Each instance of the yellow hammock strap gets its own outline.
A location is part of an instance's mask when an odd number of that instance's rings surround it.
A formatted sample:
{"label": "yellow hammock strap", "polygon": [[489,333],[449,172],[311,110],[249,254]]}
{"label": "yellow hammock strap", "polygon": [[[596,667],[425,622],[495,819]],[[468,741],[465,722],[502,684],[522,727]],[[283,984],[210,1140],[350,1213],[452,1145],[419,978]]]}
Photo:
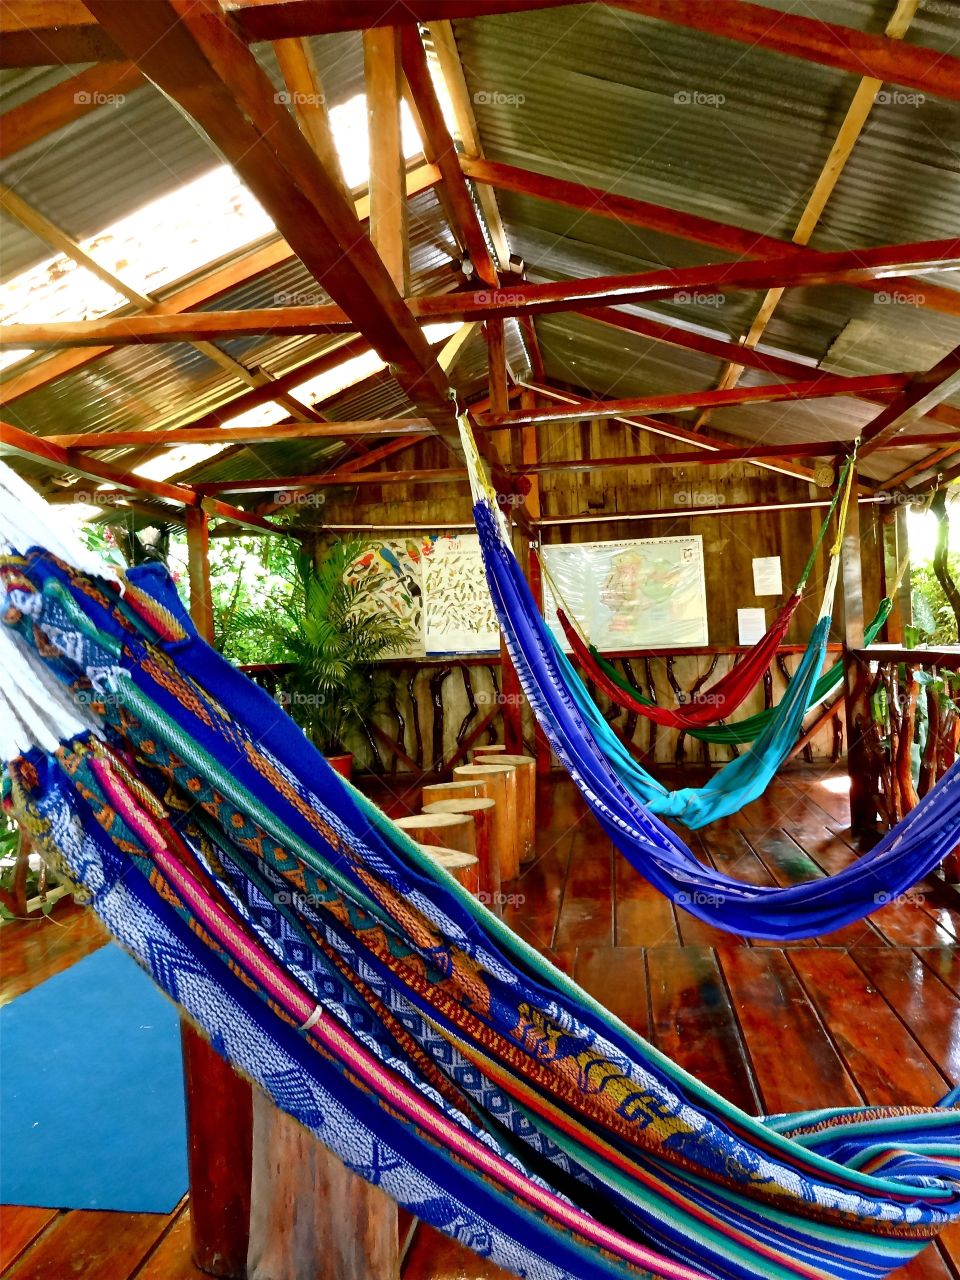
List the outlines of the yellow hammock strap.
{"label": "yellow hammock strap", "polygon": [[849,461],[845,486],[838,517],[838,526],[836,538],[830,551],[831,558],[838,556],[841,550],[850,501],[855,482],[857,453],[859,446],[859,437],[855,443],[853,452]]}

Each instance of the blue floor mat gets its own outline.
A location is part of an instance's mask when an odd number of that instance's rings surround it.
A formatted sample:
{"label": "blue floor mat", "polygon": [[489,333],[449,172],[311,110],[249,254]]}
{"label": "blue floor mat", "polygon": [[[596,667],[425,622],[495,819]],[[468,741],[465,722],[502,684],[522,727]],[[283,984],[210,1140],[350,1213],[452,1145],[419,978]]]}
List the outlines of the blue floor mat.
{"label": "blue floor mat", "polygon": [[134,962],[115,945],[109,944],[0,1009],[0,1203],[71,1209],[94,1209],[170,1213],[187,1190],[186,1132],[178,1013]]}

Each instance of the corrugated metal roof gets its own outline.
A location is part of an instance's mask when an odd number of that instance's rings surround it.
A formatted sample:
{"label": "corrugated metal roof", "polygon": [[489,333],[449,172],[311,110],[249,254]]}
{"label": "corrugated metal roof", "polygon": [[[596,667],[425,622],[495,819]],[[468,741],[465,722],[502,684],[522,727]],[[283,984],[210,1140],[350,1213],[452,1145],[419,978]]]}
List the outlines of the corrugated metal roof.
{"label": "corrugated metal roof", "polygon": [[[596,4],[454,23],[455,32],[485,151],[490,158],[789,239],[845,115],[858,81],[847,73]],[[24,151],[0,168],[0,179],[80,240],[220,162],[197,130],[154,89],[144,86]],[[812,241],[830,250],[946,236],[960,229],[959,104],[887,94],[875,107]],[[8,417],[43,433],[180,423],[227,402],[241,384],[190,346],[121,348],[11,405]],[[763,345],[847,373],[929,366],[960,339],[960,319],[852,288],[789,289],[768,326]],[[511,251],[525,259],[530,280],[549,280],[720,261],[717,250],[520,195],[497,193]],[[537,317],[536,326],[548,375],[599,396],[626,396],[714,386],[721,362],[564,313]],[[745,406],[713,413],[713,427],[730,435],[774,440],[851,438],[876,409],[837,399],[804,404]],[[434,190],[410,201],[412,291],[438,292],[448,284],[457,248]],[[658,302],[644,309],[737,340],[754,316],[761,294],[731,294],[720,299]],[[311,40],[328,104],[343,103],[363,89],[362,37],[352,31]],[[290,299],[322,303],[328,297],[294,258],[219,300],[222,309],[268,307]],[[205,478],[251,475],[264,465],[289,473],[331,457],[329,441],[235,451],[198,469]],[[340,339],[257,336],[223,341],[223,349],[250,366],[283,373]],[[407,416],[412,408],[394,380],[385,374],[346,392],[329,407],[331,418]],[[925,0],[906,38],[943,51],[957,45],[957,7],[954,0]],[[815,17],[869,31],[882,32],[895,0],[823,0]],[[68,68],[0,71],[0,106],[15,106],[63,79]],[[8,276],[50,255],[39,239],[4,220],[4,270]],[[476,333],[461,354],[453,376],[461,398],[483,391],[487,351]],[[529,368],[518,325],[507,325],[508,360],[522,377]],[[877,477],[903,468],[907,456],[876,454],[869,465]],[[282,86],[271,45],[254,50],[279,90]],[[765,0],[773,10],[795,11],[796,0]],[[942,273],[929,278],[957,288],[960,280]],[[747,381],[774,380],[748,372]]]}

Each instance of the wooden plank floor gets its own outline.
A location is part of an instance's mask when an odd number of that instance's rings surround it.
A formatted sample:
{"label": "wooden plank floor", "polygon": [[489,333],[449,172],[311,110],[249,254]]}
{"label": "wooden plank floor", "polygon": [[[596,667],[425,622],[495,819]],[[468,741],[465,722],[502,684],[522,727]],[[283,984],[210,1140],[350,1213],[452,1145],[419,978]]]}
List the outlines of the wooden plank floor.
{"label": "wooden plank floor", "polygon": [[[960,896],[925,884],[863,921],[823,938],[779,945],[725,935],[672,906],[615,853],[565,777],[553,776],[539,785],[538,856],[506,890],[514,897],[505,913],[511,925],[631,1026],[740,1107],[753,1112],[778,1112],[831,1103],[931,1103],[960,1079]],[[7,1208],[0,1229],[0,1277],[4,1280],[200,1280],[189,1259],[189,1209],[185,1202],[169,1217]],[[754,884],[789,884],[835,872],[857,857],[848,839],[846,797],[834,774],[803,768],[778,779],[764,797],[739,814],[685,839],[711,864]],[[0,929],[0,1002],[12,998],[103,944],[103,931],[86,911],[65,903],[52,919]],[[505,1274],[421,1225],[406,1261],[403,1280],[492,1280]],[[956,1228],[897,1275],[904,1280],[960,1280],[960,1231]],[[380,787],[375,796],[389,811],[404,812],[405,803]]]}

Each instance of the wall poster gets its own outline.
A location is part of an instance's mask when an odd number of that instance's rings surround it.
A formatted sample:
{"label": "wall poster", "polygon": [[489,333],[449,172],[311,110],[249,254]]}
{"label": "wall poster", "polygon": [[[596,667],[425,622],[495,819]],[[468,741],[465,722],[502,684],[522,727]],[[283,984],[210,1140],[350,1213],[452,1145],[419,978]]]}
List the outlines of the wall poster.
{"label": "wall poster", "polygon": [[437,534],[414,534],[392,538],[371,546],[352,568],[352,575],[376,574],[380,581],[375,609],[392,612],[415,628],[415,638],[401,657],[499,652],[500,642],[499,630],[486,582],[477,534],[445,532]]}
{"label": "wall poster", "polygon": [[[709,641],[702,537],[698,535],[681,536],[544,546],[543,553],[547,568],[566,606],[565,612],[574,616],[592,643],[603,652],[643,648],[677,648],[703,646]],[[556,603],[549,582],[544,582],[545,617],[558,639],[568,648],[556,615]]]}

